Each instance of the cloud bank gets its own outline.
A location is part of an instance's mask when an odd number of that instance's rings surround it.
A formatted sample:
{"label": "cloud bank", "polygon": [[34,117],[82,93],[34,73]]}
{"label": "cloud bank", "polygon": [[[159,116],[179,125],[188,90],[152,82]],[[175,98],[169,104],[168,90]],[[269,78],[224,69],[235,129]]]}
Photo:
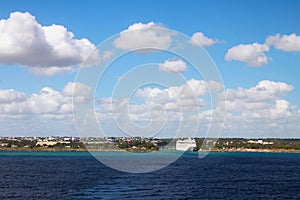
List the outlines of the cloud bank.
{"label": "cloud bank", "polygon": [[[27,94],[12,89],[6,90],[0,90],[0,118],[26,118],[36,116],[44,118],[63,119],[71,119],[73,111],[72,106],[72,100],[84,103],[91,100],[91,91],[90,87],[78,82],[69,82],[63,89],[61,92],[55,90],[49,87],[45,87],[41,89],[38,93],[32,94]],[[76,93],[73,93],[75,86],[76,88]]]}
{"label": "cloud bank", "polygon": [[[140,88],[134,93],[134,97],[140,99],[139,103],[134,103],[127,99],[100,98],[95,101],[96,114],[101,124],[106,127],[106,131],[110,134],[113,129],[117,134],[118,130],[113,119],[118,119],[123,120],[125,112],[129,114],[129,119],[139,126],[144,126],[154,121],[158,121],[162,122],[167,119],[168,123],[171,124],[169,132],[176,132],[177,125],[184,121],[185,126],[198,121],[199,125],[198,136],[204,136],[211,119],[211,115],[216,108],[212,108],[209,98],[208,84],[213,90],[222,91],[222,84],[213,81],[207,82],[200,80],[190,79],[184,84],[162,89],[155,87]],[[296,137],[298,133],[300,121],[300,110],[285,98],[287,94],[293,91],[293,86],[283,82],[278,82],[267,80],[262,80],[252,87],[246,88],[228,88],[223,92],[226,97],[226,101],[219,103],[224,103],[226,108],[226,115],[225,128],[222,136],[249,137]],[[74,87],[76,87],[76,94],[74,94],[74,101],[81,103],[89,103],[95,99],[91,94],[91,88],[81,83],[75,82],[69,82],[60,92],[49,87],[42,88],[39,92],[32,94],[28,94],[13,90],[0,90],[0,121],[5,131],[6,121],[19,119],[19,126],[26,127],[29,122],[32,126],[35,122],[30,119],[38,119],[36,122],[36,127],[40,126],[40,120],[51,120],[51,123],[56,123],[55,120],[60,123],[68,124],[72,123],[72,98]],[[182,112],[190,113],[184,116]]]}

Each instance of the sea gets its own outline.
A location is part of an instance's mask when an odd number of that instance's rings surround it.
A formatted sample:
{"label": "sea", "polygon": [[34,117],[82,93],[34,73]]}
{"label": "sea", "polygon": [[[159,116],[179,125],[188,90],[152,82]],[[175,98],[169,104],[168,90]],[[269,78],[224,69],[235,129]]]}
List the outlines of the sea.
{"label": "sea", "polygon": [[[200,160],[197,152],[187,152],[168,166],[155,171],[146,173],[131,173],[119,171],[106,166],[93,157],[89,152],[46,152],[0,151],[0,200],[13,199],[72,199],[76,200],[87,199],[140,199],[144,200],[169,199],[273,199],[300,199],[300,154],[294,153],[235,153],[231,152],[217,153],[210,153]],[[100,154],[107,155],[107,153],[122,157],[122,165],[127,165],[126,158],[127,154],[120,152],[101,152]]]}

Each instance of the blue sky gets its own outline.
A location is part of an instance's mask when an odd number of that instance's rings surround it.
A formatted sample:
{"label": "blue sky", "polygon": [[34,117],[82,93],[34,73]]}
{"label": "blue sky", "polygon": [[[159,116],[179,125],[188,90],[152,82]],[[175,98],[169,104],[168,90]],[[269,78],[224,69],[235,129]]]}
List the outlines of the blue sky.
{"label": "blue sky", "polygon": [[[132,25],[139,23],[146,25],[152,21],[157,26],[171,29],[190,37],[197,33],[203,33],[206,39],[212,39],[214,43],[207,45],[202,45],[216,64],[223,80],[227,93],[234,97],[228,104],[237,106],[228,112],[241,113],[240,119],[228,117],[222,136],[243,137],[298,137],[300,114],[300,81],[299,77],[300,49],[296,47],[300,40],[299,12],[300,2],[295,0],[281,1],[277,0],[267,1],[252,0],[248,1],[220,1],[155,1],[84,1],[17,1],[0,1],[0,20],[8,20],[11,14],[16,12],[23,13],[28,12],[42,26],[61,25],[74,35],[74,39],[86,38],[89,42],[88,47],[96,46],[106,39],[127,29]],[[76,82],[76,78],[80,62],[63,66],[63,70],[59,73],[51,71],[50,75],[40,71],[39,66],[33,66],[29,63],[37,58],[18,58],[16,52],[12,59],[7,61],[2,57],[6,55],[3,49],[0,53],[0,89],[3,93],[1,108],[3,125],[0,126],[0,135],[18,134],[23,135],[31,134],[36,135],[76,134],[70,111],[66,112],[67,117],[63,117],[63,111],[37,111],[26,113],[26,109],[12,106],[19,105],[16,98],[8,98],[9,94],[15,97],[23,93],[27,95],[22,105],[29,101],[32,96],[41,94],[42,88],[47,87],[65,97],[68,83]],[[133,54],[121,59],[112,66],[106,78],[100,87],[103,91],[97,91],[97,98],[110,98],[112,87],[125,72],[137,65],[145,63],[162,63],[177,56],[166,53],[151,53],[149,54]],[[255,103],[263,104],[261,111],[249,109],[247,113],[243,113],[249,106],[250,99],[239,99],[238,88],[240,88],[244,96],[255,95],[265,95],[259,93],[260,87],[264,87],[269,96],[263,100],[255,100]],[[187,71],[180,71],[188,80],[193,79],[199,80],[202,78],[193,71],[191,66],[187,64]],[[41,128],[40,124],[48,122],[47,119],[62,129],[60,134],[50,128]],[[70,101],[57,96],[56,106]],[[143,102],[148,105],[153,92],[143,97]],[[251,113],[256,113],[261,125],[252,121]],[[46,60],[42,70],[53,67],[50,60]],[[260,81],[270,81],[266,85],[260,86]],[[4,92],[12,88],[17,94]],[[163,92],[163,88],[159,87],[158,96]],[[13,34],[3,26],[8,35]],[[207,97],[196,97],[207,101]],[[110,122],[104,123],[111,129]],[[260,128],[260,134],[254,131]],[[34,121],[41,121],[38,126]],[[46,103],[42,106],[53,106]],[[42,59],[38,64],[43,65]],[[263,58],[257,62],[258,57]],[[146,86],[140,90],[145,90]],[[36,133],[31,132],[36,129]],[[172,132],[171,128],[167,131]]]}

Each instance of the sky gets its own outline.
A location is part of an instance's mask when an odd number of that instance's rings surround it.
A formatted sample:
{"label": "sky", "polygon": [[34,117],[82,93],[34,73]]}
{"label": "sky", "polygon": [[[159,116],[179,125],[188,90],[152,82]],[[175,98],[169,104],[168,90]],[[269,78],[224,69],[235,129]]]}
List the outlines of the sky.
{"label": "sky", "polygon": [[[155,0],[98,1],[94,0],[84,1],[79,0],[71,1],[32,1],[0,0],[0,136],[40,136],[63,135],[81,136],[89,133],[98,134],[98,130],[94,125],[100,126],[104,136],[133,136],[176,137],[179,132],[190,132],[191,136],[204,137],[209,132],[213,114],[220,116],[216,121],[218,132],[215,136],[222,137],[273,138],[300,138],[300,79],[298,78],[300,61],[300,2],[296,0],[243,1],[231,0],[227,1],[215,0],[206,1],[186,0],[159,1]],[[218,72],[217,79],[206,79],[196,66],[182,56],[173,54],[181,48],[194,49],[200,53],[195,55],[196,60],[202,56],[206,60],[203,71],[212,67]],[[111,61],[112,61],[100,78],[97,70]],[[147,47],[168,51],[152,50],[132,50]],[[212,93],[218,95],[216,105],[212,100]],[[85,111],[84,115],[79,115],[80,111]],[[181,44],[174,45],[180,39]]]}

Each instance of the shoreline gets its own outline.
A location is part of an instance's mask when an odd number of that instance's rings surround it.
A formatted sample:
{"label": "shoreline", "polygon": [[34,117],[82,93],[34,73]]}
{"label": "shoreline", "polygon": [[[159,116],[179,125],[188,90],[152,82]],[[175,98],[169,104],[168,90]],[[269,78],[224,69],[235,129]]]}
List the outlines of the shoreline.
{"label": "shoreline", "polygon": [[60,151],[60,152],[62,151],[69,152],[73,151],[84,152],[88,150],[84,149],[75,149],[69,148],[59,149],[55,149],[39,148],[0,148],[0,151],[20,151],[37,152],[56,152]]}
{"label": "shoreline", "polygon": [[[92,151],[97,152],[125,152],[144,153],[141,151],[128,151],[121,149],[116,150],[110,149],[83,149],[75,149],[69,148],[57,149],[37,148],[0,148],[0,151],[18,151],[37,152],[88,152]],[[203,150],[195,151],[198,152],[206,152],[223,153],[230,152],[235,153],[233,152],[249,153],[253,152],[254,153],[300,153],[300,150],[294,149],[213,149],[209,151]],[[152,151],[155,152],[160,152],[158,151]]]}
{"label": "shoreline", "polygon": [[[210,151],[213,152],[243,152],[247,153],[251,152],[264,153],[300,153],[300,150],[294,149],[214,149]],[[203,151],[198,151],[201,152]]]}

